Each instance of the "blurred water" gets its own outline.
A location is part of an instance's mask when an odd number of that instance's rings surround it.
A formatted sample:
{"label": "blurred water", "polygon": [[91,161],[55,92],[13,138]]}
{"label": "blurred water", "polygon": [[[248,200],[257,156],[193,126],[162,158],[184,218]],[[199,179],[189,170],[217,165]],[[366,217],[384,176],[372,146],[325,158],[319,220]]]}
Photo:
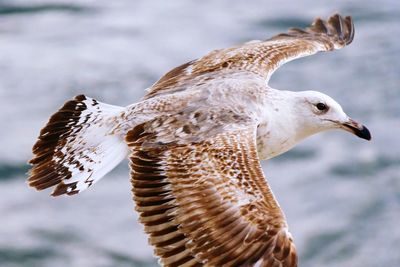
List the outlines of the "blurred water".
{"label": "blurred water", "polygon": [[78,0],[61,2],[56,0],[0,1],[0,149],[0,266],[157,266],[137,218],[131,198],[127,163],[123,164],[88,191],[74,197],[52,198],[45,192],[38,193],[26,187],[25,180],[31,146],[48,118],[65,100],[82,93],[111,104],[126,105],[140,99],[145,89],[172,67],[198,57],[213,49],[229,46],[253,39],[263,39],[294,26],[305,26],[316,16],[325,17],[337,11],[354,16],[357,34],[352,45],[343,50],[302,59],[282,67],[272,79],[273,87],[294,90],[317,90],[327,93],[340,102],[347,113],[368,125],[373,135],[373,141],[368,143],[341,132],[325,133],[311,138],[289,153],[265,163],[265,171],[286,214],[299,251],[301,266],[400,266],[400,231],[398,224],[400,217],[400,122],[400,3],[394,0],[376,1],[296,1],[219,1],[131,1],[127,0],[111,1]]}

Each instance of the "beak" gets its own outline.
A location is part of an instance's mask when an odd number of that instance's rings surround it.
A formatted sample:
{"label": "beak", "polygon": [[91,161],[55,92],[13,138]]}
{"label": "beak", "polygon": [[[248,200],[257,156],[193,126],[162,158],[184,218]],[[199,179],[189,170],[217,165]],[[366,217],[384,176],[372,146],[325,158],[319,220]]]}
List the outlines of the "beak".
{"label": "beak", "polygon": [[347,122],[341,123],[341,128],[356,135],[357,136],[363,139],[370,140],[371,140],[371,135],[369,130],[363,125],[357,122],[350,118],[348,118]]}

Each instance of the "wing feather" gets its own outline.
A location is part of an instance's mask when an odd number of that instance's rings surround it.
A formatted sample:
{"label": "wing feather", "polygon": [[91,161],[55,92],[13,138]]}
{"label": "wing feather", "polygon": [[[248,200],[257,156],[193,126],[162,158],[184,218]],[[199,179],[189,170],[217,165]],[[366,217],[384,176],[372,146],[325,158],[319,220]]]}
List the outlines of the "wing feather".
{"label": "wing feather", "polygon": [[213,51],[201,58],[182,65],[172,70],[166,74],[150,88],[145,98],[150,98],[162,94],[171,93],[182,90],[189,90],[197,85],[206,83],[218,79],[222,79],[231,75],[236,75],[241,72],[248,72],[263,78],[267,82],[275,70],[285,63],[295,59],[311,55],[321,51],[330,51],[336,49],[340,49],[351,43],[354,37],[354,27],[352,19],[350,16],[344,18],[338,14],[335,14],[326,21],[319,18],[315,19],[311,26],[305,29],[293,28],[286,33],[279,34],[265,41],[257,42],[251,42],[235,47]]}
{"label": "wing feather", "polygon": [[[290,267],[297,266],[296,250],[288,231],[285,218],[268,185],[262,171],[257,154],[255,140],[256,126],[252,125],[239,129],[220,133],[207,139],[195,142],[162,144],[157,141],[158,133],[151,127],[141,125],[129,132],[126,139],[132,151],[131,162],[133,191],[136,208],[140,214],[140,222],[145,225],[145,230],[149,237],[149,242],[154,246],[156,254],[164,266],[254,266],[252,265]],[[147,145],[153,142],[159,145]]]}

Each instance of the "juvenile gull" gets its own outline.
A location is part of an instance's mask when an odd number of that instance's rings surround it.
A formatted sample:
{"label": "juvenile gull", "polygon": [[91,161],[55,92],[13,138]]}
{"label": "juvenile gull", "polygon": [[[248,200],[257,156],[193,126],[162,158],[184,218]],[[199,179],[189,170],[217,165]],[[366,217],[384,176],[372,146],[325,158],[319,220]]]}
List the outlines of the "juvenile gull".
{"label": "juvenile gull", "polygon": [[68,102],[51,117],[33,148],[29,185],[39,190],[55,186],[52,196],[77,194],[95,183],[116,166],[120,161],[129,155],[134,199],[150,243],[163,266],[244,266],[297,267],[297,253],[285,217],[270,188],[258,160],[271,158],[287,151],[308,136],[330,129],[343,129],[369,141],[371,137],[367,128],[348,117],[337,102],[325,94],[313,91],[293,92],[274,89],[268,86],[268,79],[279,66],[291,60],[324,51],[339,49],[351,43],[355,34],[351,17],[344,18],[336,14],[325,21],[317,18],[308,29],[295,28],[264,41],[254,41],[235,47],[213,51],[201,58],[187,63],[170,71],[151,87],[141,101],[126,107],[108,105],[82,95]]}

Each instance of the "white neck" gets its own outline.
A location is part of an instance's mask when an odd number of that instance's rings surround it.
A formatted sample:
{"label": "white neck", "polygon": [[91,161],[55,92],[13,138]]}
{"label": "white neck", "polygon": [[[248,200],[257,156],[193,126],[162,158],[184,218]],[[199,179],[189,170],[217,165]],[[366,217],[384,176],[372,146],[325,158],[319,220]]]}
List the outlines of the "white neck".
{"label": "white neck", "polygon": [[289,150],[305,138],[317,132],[315,131],[305,130],[304,123],[297,107],[298,98],[301,93],[271,89],[269,89],[267,97],[265,101],[261,117],[261,121],[257,133],[257,147],[260,159],[268,159],[281,154]]}

